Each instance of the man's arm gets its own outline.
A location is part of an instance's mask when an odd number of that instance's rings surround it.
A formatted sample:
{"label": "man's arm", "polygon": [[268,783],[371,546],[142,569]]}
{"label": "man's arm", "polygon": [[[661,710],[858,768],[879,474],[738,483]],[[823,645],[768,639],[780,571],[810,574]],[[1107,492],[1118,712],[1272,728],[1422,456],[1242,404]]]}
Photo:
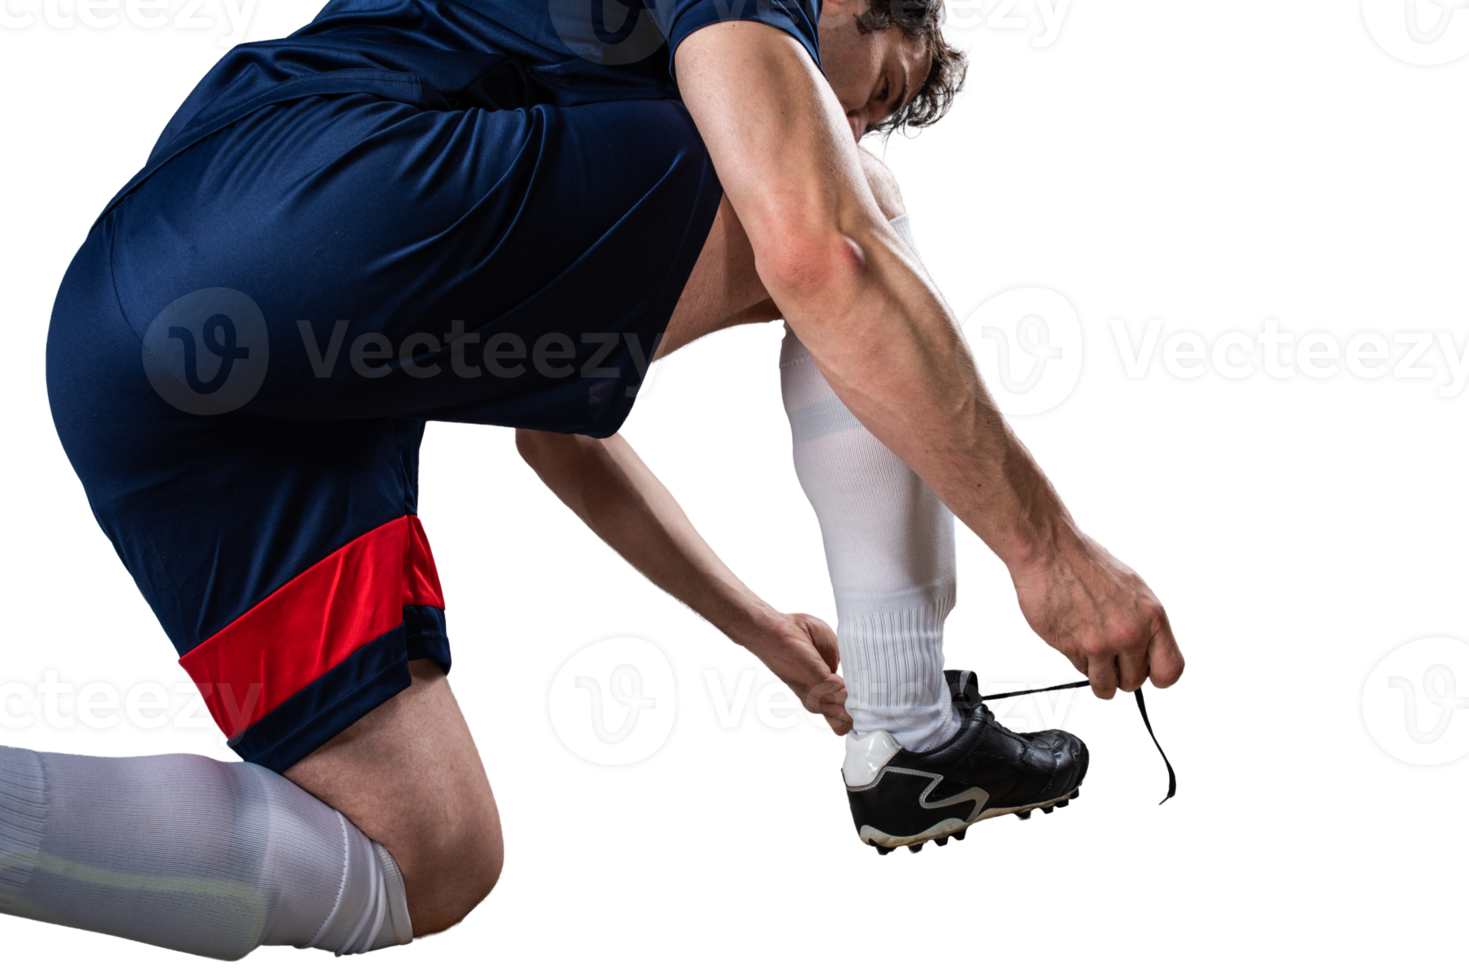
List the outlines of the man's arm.
{"label": "man's arm", "polygon": [[603,440],[520,429],[516,447],[546,485],[602,539],[654,583],[693,609],[736,643],[749,649],[795,692],[809,712],[823,714],[836,734],[845,734],[852,726],[845,708],[846,688],[835,672],[838,666],[837,639],[828,625],[812,616],[780,614],[757,596],[728,569],[697,532],[675,500],[620,435]]}
{"label": "man's arm", "polygon": [[909,260],[871,195],[841,106],[801,45],[768,25],[728,21],[699,30],[681,44],[675,58],[681,92],[710,153],[729,199],[749,236],[761,280],[838,395],[871,432],[912,468],[1007,565],[1029,625],[1089,677],[1101,697],[1140,687],[1149,675],[1160,688],[1173,684],[1184,664],[1161,605],[1142,580],[1079,530],[1052,486],[999,413],[980,380],[956,320],[921,269]]}

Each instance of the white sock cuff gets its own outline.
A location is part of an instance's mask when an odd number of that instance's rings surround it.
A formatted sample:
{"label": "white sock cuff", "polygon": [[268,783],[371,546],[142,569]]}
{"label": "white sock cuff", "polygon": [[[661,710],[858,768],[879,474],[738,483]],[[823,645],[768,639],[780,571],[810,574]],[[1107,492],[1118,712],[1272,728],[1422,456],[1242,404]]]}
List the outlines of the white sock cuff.
{"label": "white sock cuff", "polygon": [[406,893],[400,871],[388,850],[367,837],[339,813],[332,811],[340,820],[343,838],[344,867],[335,905],[310,940],[298,946],[328,950],[339,956],[368,952],[388,946],[406,944],[413,938],[406,903]]}
{"label": "white sock cuff", "polygon": [[411,943],[413,934],[406,901],[406,890],[399,868],[389,851],[380,844],[373,842],[383,874],[388,904],[389,928],[384,931],[374,949],[390,945],[402,945]]}
{"label": "white sock cuff", "polygon": [[847,707],[857,732],[886,731],[900,744],[914,751],[925,751],[949,740],[957,728],[958,719],[952,710],[944,669],[944,622],[956,603],[952,580],[899,595],[867,597],[838,596],[839,614],[838,637],[848,691]]}
{"label": "white sock cuff", "polygon": [[949,740],[957,728],[958,719],[953,711],[944,674],[943,625],[952,605],[952,596],[946,603],[917,605],[904,610],[840,618],[838,634],[848,692],[847,708],[857,732],[885,731],[909,750],[925,751]]}
{"label": "white sock cuff", "polygon": [[[840,615],[838,632],[844,672],[849,682],[849,711],[863,712],[879,704],[895,707],[930,706],[939,701],[947,702],[947,686],[943,678],[944,657],[943,646],[944,623],[954,604],[952,591],[945,600],[894,607],[887,612]],[[857,724],[857,729],[865,731],[881,726]]]}
{"label": "white sock cuff", "polygon": [[943,626],[959,605],[959,580],[947,578],[895,592],[849,592],[831,588],[831,598],[836,606],[836,621],[855,620],[859,617],[890,616],[901,613],[911,613],[918,617],[917,622],[935,618],[939,624],[939,635],[943,637]]}

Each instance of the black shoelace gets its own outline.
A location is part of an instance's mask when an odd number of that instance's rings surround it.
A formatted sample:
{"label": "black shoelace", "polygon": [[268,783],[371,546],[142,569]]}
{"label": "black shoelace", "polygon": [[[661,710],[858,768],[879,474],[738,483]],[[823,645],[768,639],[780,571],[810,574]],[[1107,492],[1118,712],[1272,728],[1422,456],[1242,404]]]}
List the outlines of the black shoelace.
{"label": "black shoelace", "polygon": [[[1154,733],[1149,719],[1142,690],[1140,689],[1135,692],[1136,701],[1143,721],[1148,732],[1165,763],[1169,778],[1169,788],[1164,800],[1160,801],[1160,806],[1176,794],[1176,778],[1173,768]],[[1045,688],[980,696],[981,702],[1035,694],[1088,687],[1090,681],[1080,681]]]}

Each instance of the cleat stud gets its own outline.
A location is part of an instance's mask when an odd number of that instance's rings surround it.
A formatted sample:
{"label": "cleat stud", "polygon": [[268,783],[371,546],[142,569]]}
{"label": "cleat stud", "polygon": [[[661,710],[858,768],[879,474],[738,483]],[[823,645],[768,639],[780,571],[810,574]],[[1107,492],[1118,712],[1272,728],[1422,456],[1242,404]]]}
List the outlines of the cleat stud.
{"label": "cleat stud", "polygon": [[913,853],[917,853],[921,851],[924,845],[924,842],[920,842],[915,844],[909,845],[909,850]]}
{"label": "cleat stud", "polygon": [[1028,810],[1024,811],[1018,811],[1015,815],[1022,820],[1026,820],[1030,819],[1032,815],[1031,811]]}
{"label": "cleat stud", "polygon": [[1059,808],[1065,807],[1069,804],[1070,800],[1069,798],[1056,802],[1055,806]]}
{"label": "cleat stud", "polygon": [[939,838],[934,841],[935,845],[941,847],[946,846],[948,842],[948,838],[944,836],[943,838]]}
{"label": "cleat stud", "polygon": [[1043,813],[1048,814],[1052,813],[1056,807],[1053,806],[1046,806],[1041,808]]}
{"label": "cleat stud", "polygon": [[878,855],[886,855],[892,853],[894,848],[885,847],[880,845],[875,845]]}
{"label": "cleat stud", "polygon": [[1075,799],[1079,798],[1079,787],[1073,791],[1069,799]]}
{"label": "cleat stud", "polygon": [[955,840],[962,841],[965,839],[967,828],[955,832],[952,836]]}

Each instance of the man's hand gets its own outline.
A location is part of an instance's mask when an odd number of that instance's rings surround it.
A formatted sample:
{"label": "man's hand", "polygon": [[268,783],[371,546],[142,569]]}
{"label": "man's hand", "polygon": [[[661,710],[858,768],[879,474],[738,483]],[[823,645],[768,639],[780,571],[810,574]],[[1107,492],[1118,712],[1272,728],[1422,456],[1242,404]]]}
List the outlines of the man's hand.
{"label": "man's hand", "polygon": [[761,638],[747,642],[748,648],[796,694],[807,711],[823,715],[835,734],[844,735],[852,729],[852,720],[845,708],[847,693],[843,679],[834,673],[840,665],[836,634],[824,621],[806,614],[791,614],[779,618]]}
{"label": "man's hand", "polygon": [[1146,583],[1132,570],[1088,537],[1075,531],[1042,557],[1010,568],[1021,608],[1032,629],[1045,641],[1063,653],[1089,680],[1096,697],[1111,699],[1119,687],[1125,692],[1137,691],[1149,677],[1157,688],[1167,688],[1179,679],[1185,664],[1163,607]]}

